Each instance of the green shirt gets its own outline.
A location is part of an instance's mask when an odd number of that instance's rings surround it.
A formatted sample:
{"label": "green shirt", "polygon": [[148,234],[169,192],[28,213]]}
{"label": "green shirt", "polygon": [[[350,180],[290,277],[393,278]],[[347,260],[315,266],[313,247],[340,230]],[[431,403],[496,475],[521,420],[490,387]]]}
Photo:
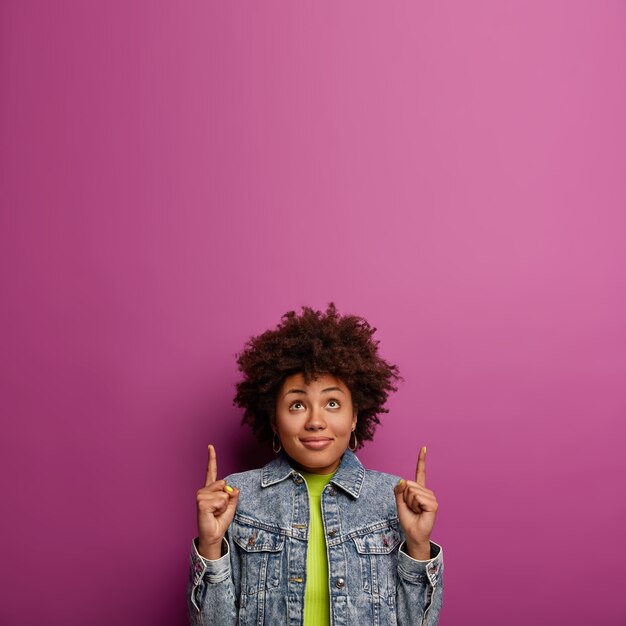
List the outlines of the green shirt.
{"label": "green shirt", "polygon": [[306,580],[304,610],[304,626],[330,626],[330,601],[328,567],[326,543],[322,519],[321,502],[321,494],[335,473],[325,475],[300,472],[306,481],[309,494],[310,512],[310,518],[309,537],[307,553]]}

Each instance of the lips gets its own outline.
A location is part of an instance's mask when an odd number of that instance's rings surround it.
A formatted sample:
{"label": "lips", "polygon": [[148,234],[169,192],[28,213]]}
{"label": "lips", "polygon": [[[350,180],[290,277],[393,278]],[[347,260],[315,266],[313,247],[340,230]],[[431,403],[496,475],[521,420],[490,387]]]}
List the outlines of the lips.
{"label": "lips", "polygon": [[314,450],[319,450],[323,449],[332,443],[332,439],[325,437],[308,437],[300,439],[301,443],[307,448]]}

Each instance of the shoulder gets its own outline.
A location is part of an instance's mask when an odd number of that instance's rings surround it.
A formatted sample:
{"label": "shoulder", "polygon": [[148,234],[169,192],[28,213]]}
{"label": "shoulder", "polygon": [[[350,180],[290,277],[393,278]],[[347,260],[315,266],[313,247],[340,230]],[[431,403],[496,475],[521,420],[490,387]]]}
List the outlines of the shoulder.
{"label": "shoulder", "polygon": [[235,516],[233,523],[248,526],[281,532],[281,529],[290,529],[292,510],[291,502],[295,485],[292,480],[281,480],[277,482],[264,485],[263,481],[265,468],[261,468],[244,472],[234,473],[226,477],[227,484],[239,489],[239,494]]}
{"label": "shoulder", "polygon": [[394,487],[400,479],[400,476],[374,470],[365,469],[364,476],[364,486],[389,486]]}
{"label": "shoulder", "polygon": [[368,508],[379,509],[379,513],[383,513],[383,515],[392,517],[396,515],[396,506],[395,501],[394,488],[400,478],[392,474],[365,469],[364,476],[359,498],[359,505]]}
{"label": "shoulder", "polygon": [[262,469],[254,469],[249,471],[234,473],[225,477],[226,483],[243,491],[252,488],[260,488],[261,482]]}
{"label": "shoulder", "polygon": [[345,504],[342,510],[344,517],[344,528],[351,530],[378,528],[387,525],[398,525],[397,512],[394,488],[398,481],[398,477],[388,473],[371,470],[363,468],[357,496],[344,499]]}

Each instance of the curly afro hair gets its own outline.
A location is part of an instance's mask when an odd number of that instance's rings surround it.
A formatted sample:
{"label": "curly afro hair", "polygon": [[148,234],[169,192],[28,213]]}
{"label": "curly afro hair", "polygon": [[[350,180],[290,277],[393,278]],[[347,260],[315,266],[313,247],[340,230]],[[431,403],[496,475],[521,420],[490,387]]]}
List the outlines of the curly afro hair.
{"label": "curly afro hair", "polygon": [[389,412],[385,405],[389,393],[397,390],[395,382],[401,380],[397,366],[390,364],[378,355],[378,341],[373,339],[375,329],[363,318],[352,315],[339,316],[334,303],[330,303],[325,313],[303,306],[301,316],[292,311],[283,315],[277,327],[249,340],[237,358],[238,366],[245,378],[236,385],[234,404],[244,409],[242,423],[250,426],[259,441],[268,443],[272,441],[276,398],[285,378],[293,374],[302,373],[307,384],[322,374],[330,374],[340,379],[350,390],[354,407],[357,412],[356,434],[359,448],[366,440],[372,440],[375,429],[380,422],[378,415]]}

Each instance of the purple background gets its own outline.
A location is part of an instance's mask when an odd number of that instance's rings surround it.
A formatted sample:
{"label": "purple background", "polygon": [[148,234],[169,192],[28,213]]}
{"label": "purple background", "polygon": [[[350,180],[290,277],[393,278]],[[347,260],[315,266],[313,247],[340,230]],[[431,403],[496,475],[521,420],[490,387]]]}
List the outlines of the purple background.
{"label": "purple background", "polygon": [[204,479],[207,442],[217,445],[220,475],[264,462],[232,404],[236,354],[250,336],[276,324],[284,311],[336,302],[341,312],[362,314],[377,326],[383,355],[400,366],[405,379],[376,437],[359,456],[370,467],[411,476],[420,444],[429,447],[428,478],[442,505],[433,538],[445,546],[447,569],[443,625],[625,624],[624,582],[626,362],[626,4],[622,1],[583,1],[269,2],[4,1],[0,5],[0,140],[1,433],[2,552],[0,616],[1,625],[183,625],[188,551],[195,529],[195,492]]}

